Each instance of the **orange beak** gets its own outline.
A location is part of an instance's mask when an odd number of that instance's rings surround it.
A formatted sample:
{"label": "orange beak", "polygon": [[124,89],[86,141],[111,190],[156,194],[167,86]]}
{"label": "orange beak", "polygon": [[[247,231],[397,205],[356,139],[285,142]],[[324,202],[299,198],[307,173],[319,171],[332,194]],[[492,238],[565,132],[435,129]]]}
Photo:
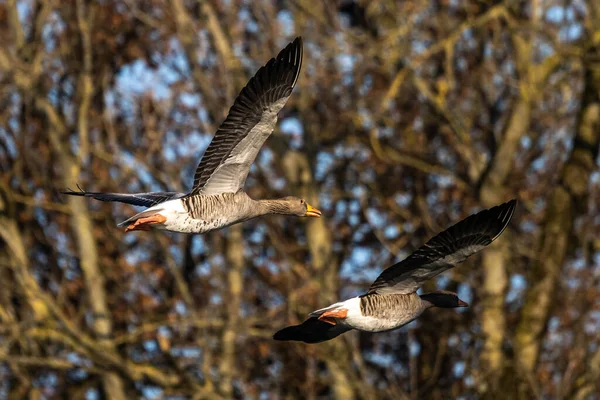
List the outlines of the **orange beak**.
{"label": "orange beak", "polygon": [[458,307],[467,307],[469,306],[468,303],[465,302],[459,299],[458,303]]}
{"label": "orange beak", "polygon": [[305,216],[310,217],[320,217],[322,213],[317,209],[313,207],[309,204],[307,202],[307,210]]}

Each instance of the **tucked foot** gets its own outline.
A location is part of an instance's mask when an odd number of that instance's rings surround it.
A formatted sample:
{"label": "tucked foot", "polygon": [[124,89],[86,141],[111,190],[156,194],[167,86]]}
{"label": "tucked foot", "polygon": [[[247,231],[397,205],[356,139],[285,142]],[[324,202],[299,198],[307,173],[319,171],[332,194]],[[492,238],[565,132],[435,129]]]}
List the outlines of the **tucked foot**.
{"label": "tucked foot", "polygon": [[167,218],[159,214],[156,214],[151,216],[138,219],[133,223],[128,226],[125,230],[125,232],[133,231],[138,230],[144,231],[148,231],[151,229],[151,225],[164,223]]}
{"label": "tucked foot", "polygon": [[348,311],[347,309],[338,309],[336,310],[326,311],[318,317],[318,319],[324,322],[328,323],[332,325],[336,325],[337,324],[337,320],[335,319],[343,319],[347,317]]}

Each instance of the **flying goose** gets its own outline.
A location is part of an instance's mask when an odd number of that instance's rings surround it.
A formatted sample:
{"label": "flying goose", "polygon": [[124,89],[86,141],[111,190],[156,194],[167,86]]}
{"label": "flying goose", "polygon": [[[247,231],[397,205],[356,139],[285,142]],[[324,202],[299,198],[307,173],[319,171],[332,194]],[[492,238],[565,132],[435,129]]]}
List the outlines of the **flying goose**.
{"label": "flying goose", "polygon": [[424,282],[457,265],[473,254],[481,250],[494,241],[504,231],[512,217],[516,206],[516,199],[470,216],[434,237],[402,261],[384,270],[374,282],[366,294],[346,300],[312,312],[302,324],[287,327],[279,331],[272,337],[276,340],[288,340],[318,343],[332,339],[349,330],[354,329],[371,332],[380,332],[396,329],[412,321],[427,309],[432,307],[451,308],[469,306],[454,293],[446,291],[440,291],[419,295],[415,293]]}
{"label": "flying goose", "polygon": [[308,204],[305,200],[292,196],[274,200],[253,200],[242,190],[251,166],[263,144],[274,129],[278,113],[286,103],[297,81],[301,67],[303,51],[302,39],[298,37],[281,51],[278,56],[262,67],[241,91],[205,152],[195,172],[193,187],[190,193],[166,192],[139,193],[133,194],[88,192],[81,189],[77,191],[67,190],[64,194],[89,197],[103,201],[115,201],[149,208],[122,222],[119,226],[128,225],[124,231],[148,230],[152,227],[171,231],[189,233],[203,233],[267,214],[278,214],[313,217],[319,217],[321,212]]}

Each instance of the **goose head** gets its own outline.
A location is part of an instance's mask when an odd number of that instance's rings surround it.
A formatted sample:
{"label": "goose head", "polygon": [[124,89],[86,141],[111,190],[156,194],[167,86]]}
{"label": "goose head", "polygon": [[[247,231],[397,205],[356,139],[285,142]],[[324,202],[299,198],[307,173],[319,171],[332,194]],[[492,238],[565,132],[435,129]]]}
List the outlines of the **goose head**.
{"label": "goose head", "polygon": [[321,217],[321,211],[320,211],[309,204],[303,199],[296,197],[292,196],[288,196],[280,200],[287,209],[286,213],[302,217]]}

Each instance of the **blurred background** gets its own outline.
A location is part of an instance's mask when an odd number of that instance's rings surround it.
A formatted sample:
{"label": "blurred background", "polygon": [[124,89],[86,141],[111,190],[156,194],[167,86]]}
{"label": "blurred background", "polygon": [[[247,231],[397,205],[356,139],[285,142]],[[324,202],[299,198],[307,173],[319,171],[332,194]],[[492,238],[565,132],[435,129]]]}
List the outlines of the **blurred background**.
{"label": "blurred background", "polygon": [[[138,0],[68,1],[4,0],[0,10],[0,398],[171,399],[353,399],[531,399],[600,399],[600,4],[599,0],[417,1],[349,1]],[[90,191],[129,192],[190,189],[196,164],[239,91],[256,70],[297,35],[304,37],[304,64],[298,84],[252,169],[246,187],[253,198],[299,195],[323,211],[321,220],[272,217],[261,218],[203,236],[151,231],[126,234],[115,225],[140,210],[133,207],[65,196],[59,190],[79,184]],[[270,336],[281,327],[300,322],[312,310],[364,292],[381,270],[407,255],[433,235],[470,214],[513,198],[520,200],[514,219],[500,240],[459,267],[426,284],[424,290],[443,289],[455,291],[472,306],[459,310],[433,309],[402,330],[379,334],[352,332],[320,345],[273,341]]]}

